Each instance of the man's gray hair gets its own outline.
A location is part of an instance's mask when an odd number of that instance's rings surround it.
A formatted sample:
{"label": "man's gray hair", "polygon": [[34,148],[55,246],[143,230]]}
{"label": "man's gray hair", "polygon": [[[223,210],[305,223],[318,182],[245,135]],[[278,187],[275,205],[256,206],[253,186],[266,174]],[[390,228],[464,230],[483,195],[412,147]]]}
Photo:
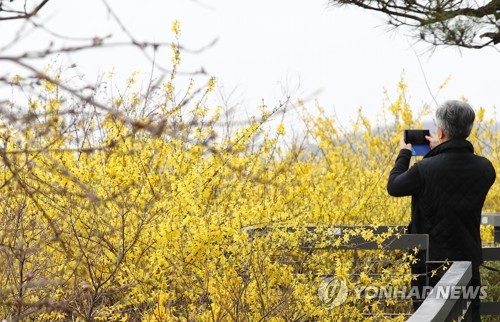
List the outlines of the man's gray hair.
{"label": "man's gray hair", "polygon": [[475,113],[472,107],[467,103],[456,100],[450,100],[445,102],[437,108],[436,115],[437,126],[441,128],[448,139],[465,139],[470,135],[475,117]]}

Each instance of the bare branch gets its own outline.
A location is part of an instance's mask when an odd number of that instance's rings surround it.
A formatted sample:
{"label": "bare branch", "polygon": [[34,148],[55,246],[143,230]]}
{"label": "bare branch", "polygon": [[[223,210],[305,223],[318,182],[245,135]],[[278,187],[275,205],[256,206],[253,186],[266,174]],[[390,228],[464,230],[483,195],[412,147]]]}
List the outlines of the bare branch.
{"label": "bare branch", "polygon": [[[26,12],[26,9],[24,12],[16,11],[10,11],[11,14],[12,13],[18,13],[18,15],[5,17],[0,17],[0,21],[13,20],[29,19],[34,16],[38,14],[38,12],[51,0],[44,0],[30,12]],[[3,12],[9,12],[8,10],[1,10],[0,8],[0,13]]]}

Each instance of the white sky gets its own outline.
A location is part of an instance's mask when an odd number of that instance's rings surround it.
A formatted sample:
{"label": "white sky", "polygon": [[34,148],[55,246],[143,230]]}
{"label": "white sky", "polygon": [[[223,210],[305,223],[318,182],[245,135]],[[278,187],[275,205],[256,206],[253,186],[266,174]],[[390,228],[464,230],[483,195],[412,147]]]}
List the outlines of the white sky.
{"label": "white sky", "polygon": [[[262,0],[246,1],[208,0],[190,1],[186,0],[152,1],[108,0],[109,3],[138,40],[172,41],[171,22],[176,19],[182,23],[181,45],[192,48],[201,47],[215,38],[220,38],[215,46],[198,55],[183,54],[182,71],[197,70],[201,65],[212,75],[218,78],[227,93],[236,90],[232,100],[242,102],[241,109],[252,109],[264,100],[271,106],[283,97],[283,88],[303,98],[315,96],[328,113],[336,112],[343,121],[353,117],[358,107],[373,118],[380,110],[385,88],[393,98],[397,83],[403,73],[409,86],[413,107],[418,110],[424,103],[433,104],[424,77],[434,93],[448,76],[452,77],[451,83],[436,97],[439,102],[464,96],[476,107],[482,106],[490,111],[500,100],[500,75],[498,67],[500,53],[492,48],[459,51],[453,48],[439,48],[431,55],[423,54],[428,45],[418,44],[412,47],[412,40],[406,37],[404,30],[390,32],[385,24],[385,17],[355,8],[329,8],[326,0]],[[100,0],[51,0],[40,16],[52,30],[71,36],[103,36],[112,31],[115,40],[126,39],[106,13]],[[123,51],[115,49],[103,51],[89,51],[72,57],[78,64],[80,71],[93,80],[97,74],[114,68],[124,75],[139,69],[146,80],[151,66],[137,50]],[[46,48],[47,39],[35,33],[16,48]],[[0,34],[13,36],[16,25],[2,22]],[[170,51],[166,49],[159,52],[157,59],[164,66],[169,66]],[[0,72],[19,73],[12,65],[6,65],[0,62]],[[1,36],[0,48],[8,37]]]}

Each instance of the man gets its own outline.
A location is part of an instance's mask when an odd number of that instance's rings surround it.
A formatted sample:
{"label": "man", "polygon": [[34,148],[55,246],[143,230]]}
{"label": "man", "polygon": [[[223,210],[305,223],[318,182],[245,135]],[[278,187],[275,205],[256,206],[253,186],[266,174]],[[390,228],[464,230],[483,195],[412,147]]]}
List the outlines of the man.
{"label": "man", "polygon": [[[399,153],[394,167],[390,173],[387,188],[390,195],[395,197],[412,196],[412,212],[409,233],[420,234],[429,234],[429,261],[471,261],[473,270],[472,286],[480,286],[479,266],[482,262],[482,252],[480,234],[480,220],[482,209],[486,196],[496,177],[495,170],[490,161],[482,157],[475,155],[472,144],[466,140],[472,130],[475,114],[470,105],[460,101],[447,101],[436,110],[437,135],[425,137],[430,141],[431,151],[419,162],[409,168],[412,146],[401,140]],[[425,286],[425,262],[420,254],[418,263],[412,266],[412,274],[423,274],[412,285],[420,287]],[[479,308],[479,297],[472,300],[472,311],[473,321],[480,321]],[[430,281],[432,287],[438,279],[434,278]],[[421,304],[414,300],[414,309]]]}

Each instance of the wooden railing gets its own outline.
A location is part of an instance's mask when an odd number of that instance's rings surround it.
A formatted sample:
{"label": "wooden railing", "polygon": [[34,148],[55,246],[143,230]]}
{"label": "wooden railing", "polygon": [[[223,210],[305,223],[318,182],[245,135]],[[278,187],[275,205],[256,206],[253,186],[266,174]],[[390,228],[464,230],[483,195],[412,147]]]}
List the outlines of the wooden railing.
{"label": "wooden railing", "polygon": [[[425,234],[404,234],[405,226],[379,226],[375,227],[367,226],[342,226],[329,228],[332,243],[318,247],[310,241],[300,246],[301,249],[310,251],[315,250],[397,250],[411,250],[417,248],[424,253],[424,257],[428,263],[429,243],[429,236]],[[435,287],[416,312],[410,316],[409,321],[468,321],[470,317],[470,300],[463,298],[440,298],[436,297]],[[451,266],[436,285],[446,285],[465,286],[469,283],[472,276],[472,262],[453,262]],[[346,231],[357,228],[371,229],[375,235],[380,235],[391,229],[403,234],[395,234],[378,243],[371,240],[366,240],[360,236],[352,236],[348,242],[335,247],[333,241],[338,238],[342,238]],[[481,307],[481,315],[500,315],[500,302],[482,302]],[[484,261],[500,261],[500,247],[486,247],[482,249]],[[253,238],[260,234],[265,234],[270,228],[262,228],[246,227],[245,229]],[[313,235],[316,227],[310,225],[305,229]],[[293,233],[295,229],[287,227],[288,232]]]}

